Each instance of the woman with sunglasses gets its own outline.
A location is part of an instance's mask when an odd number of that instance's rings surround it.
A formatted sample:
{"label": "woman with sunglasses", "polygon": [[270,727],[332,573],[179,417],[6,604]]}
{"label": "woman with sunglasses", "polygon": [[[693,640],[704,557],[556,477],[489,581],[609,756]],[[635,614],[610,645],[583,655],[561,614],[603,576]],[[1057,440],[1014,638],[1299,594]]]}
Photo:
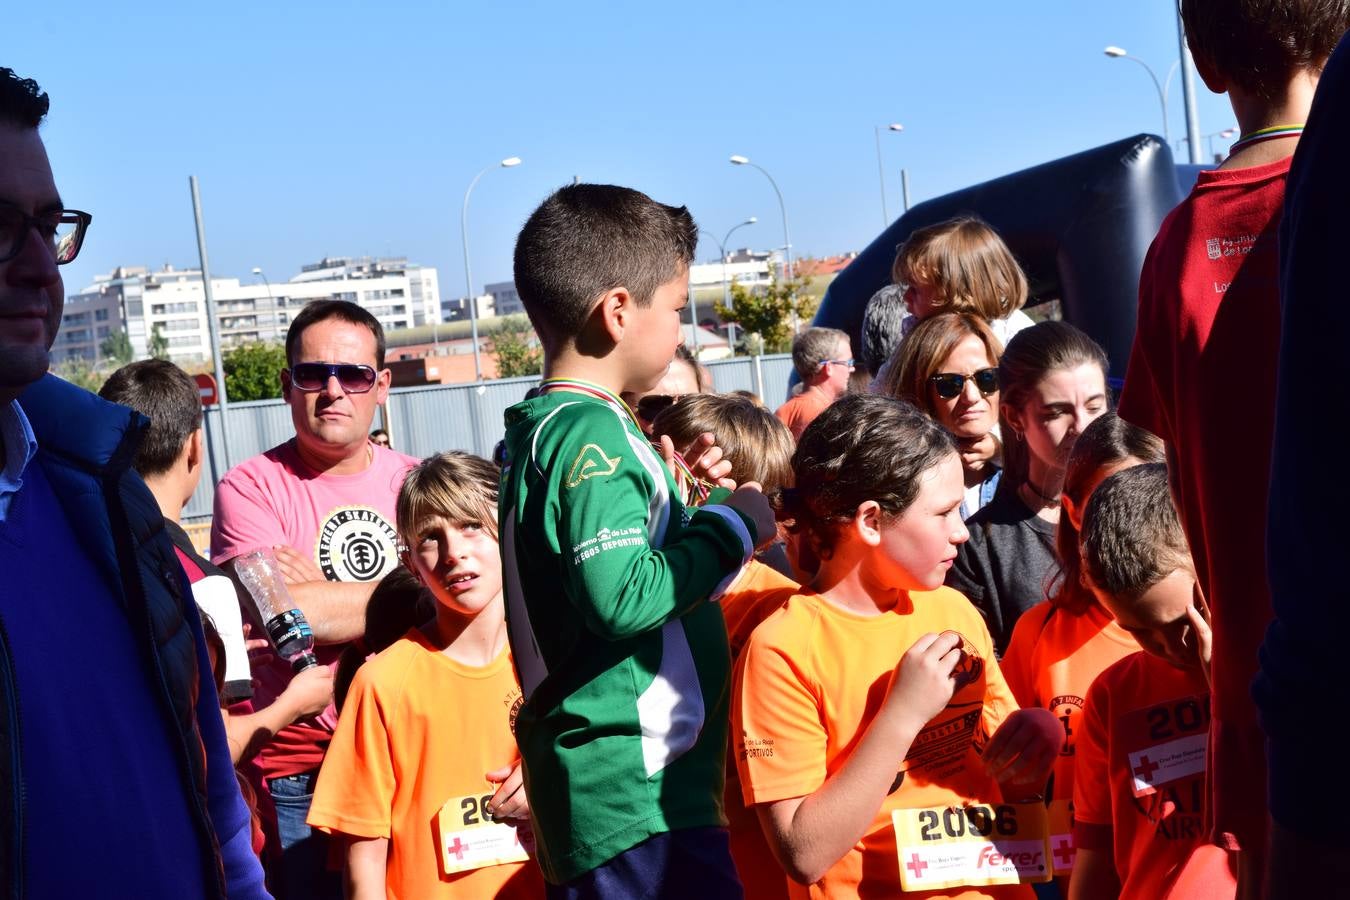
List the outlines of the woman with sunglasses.
{"label": "woman with sunglasses", "polygon": [[965,594],[984,614],[1000,657],[1021,614],[1046,598],[1048,587],[1056,571],[1055,543],[1066,466],[1074,443],[1087,426],[1109,409],[1106,354],[1090,337],[1068,323],[1052,321],[1038,324],[1013,336],[999,361],[1000,419],[1003,442],[1003,476],[993,499],[967,521],[971,538],[962,546],[945,582]]}
{"label": "woman with sunglasses", "polygon": [[967,519],[992,499],[1002,473],[996,461],[998,446],[999,392],[998,369],[1001,346],[984,319],[966,312],[935,315],[919,324],[900,345],[898,354],[882,382],[880,393],[914,403],[953,435],[960,451],[967,489],[961,508],[961,518]]}

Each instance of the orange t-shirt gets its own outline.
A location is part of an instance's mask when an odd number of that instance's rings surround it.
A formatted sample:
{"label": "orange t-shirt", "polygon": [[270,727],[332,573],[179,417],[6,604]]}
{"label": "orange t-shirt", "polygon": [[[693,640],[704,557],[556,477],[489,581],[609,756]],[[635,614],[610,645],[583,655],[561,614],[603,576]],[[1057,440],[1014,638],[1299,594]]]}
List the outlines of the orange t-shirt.
{"label": "orange t-shirt", "polygon": [[436,831],[439,808],[452,798],[495,792],[483,774],[513,763],[518,757],[511,725],[522,696],[507,651],[486,667],[466,666],[439,652],[417,628],[358,668],[318,778],[307,823],[325,832],[390,840],[385,887],[390,898],[530,898],[542,896],[543,880],[534,862],[497,865],[444,876]]}
{"label": "orange t-shirt", "polygon": [[[747,805],[807,796],[819,789],[846,761],[883,702],[892,673],[904,653],[925,633],[955,630],[973,647],[978,674],[957,691],[950,704],[918,735],[896,778],[896,784],[859,842],[811,886],[788,883],[795,898],[892,897],[901,892],[892,810],[1001,800],[999,786],[985,771],[977,752],[1017,705],[996,663],[990,636],[978,612],[960,592],[944,587],[931,592],[912,592],[891,610],[871,617],[845,611],[815,593],[798,593],[754,631],[739,660],[733,692],[733,747]],[[1034,896],[1028,885],[915,893],[916,897],[1005,898]]]}
{"label": "orange t-shirt", "polygon": [[1065,876],[1072,870],[1074,848],[1072,826],[1075,749],[1085,695],[1095,678],[1114,662],[1139,651],[1139,644],[1096,602],[1080,615],[1053,606],[1045,600],[1022,615],[1015,627],[1007,650],[1000,663],[1008,685],[1021,708],[1039,707],[1048,709],[1058,717],[1065,728],[1065,737],[1046,796],[1050,811],[1051,857],[1056,875]]}
{"label": "orange t-shirt", "polygon": [[775,415],[790,431],[794,440],[798,440],[808,425],[830,405],[831,401],[815,390],[804,389],[801,393],[791,398],[775,411]]}
{"label": "orange t-shirt", "polygon": [[[1079,847],[1111,853],[1122,888],[1120,897],[1144,900],[1165,897],[1196,851],[1208,849],[1209,835],[1205,827],[1205,773],[1210,721],[1210,698],[1203,672],[1181,670],[1140,650],[1109,666],[1095,681],[1088,692],[1076,746],[1075,835]],[[1204,900],[1234,897],[1235,883],[1221,866],[1205,883],[1205,892],[1186,894]]]}
{"label": "orange t-shirt", "polygon": [[[729,825],[730,850],[747,898],[758,900],[784,900],[788,897],[787,876],[775,858],[766,840],[755,812],[747,808],[742,796],[742,790],[733,757],[728,759],[724,805]],[[733,662],[737,659],[756,626],[783,606],[789,598],[803,590],[798,584],[767,565],[751,559],[719,600],[725,617]]]}

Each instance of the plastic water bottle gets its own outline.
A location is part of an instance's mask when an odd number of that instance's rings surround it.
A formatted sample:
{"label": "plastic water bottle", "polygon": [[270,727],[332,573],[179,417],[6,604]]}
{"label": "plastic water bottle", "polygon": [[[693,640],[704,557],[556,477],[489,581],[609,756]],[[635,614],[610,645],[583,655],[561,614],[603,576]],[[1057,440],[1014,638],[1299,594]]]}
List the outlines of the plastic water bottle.
{"label": "plastic water bottle", "polygon": [[254,601],[278,655],[290,663],[294,671],[298,672],[319,664],[313,652],[314,640],[311,628],[304,615],[290,596],[278,564],[270,550],[259,549],[236,558],[234,564],[235,574]]}

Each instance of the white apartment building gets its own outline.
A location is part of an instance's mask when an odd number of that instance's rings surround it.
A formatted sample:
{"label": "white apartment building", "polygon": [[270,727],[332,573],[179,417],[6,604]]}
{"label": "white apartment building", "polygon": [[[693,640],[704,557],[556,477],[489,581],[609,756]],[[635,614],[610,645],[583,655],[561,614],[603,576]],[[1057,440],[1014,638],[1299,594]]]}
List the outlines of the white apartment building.
{"label": "white apartment building", "polygon": [[[252,341],[283,341],[291,318],[307,303],[323,299],[345,299],[367,308],[387,331],[440,321],[441,307],[436,270],[399,259],[340,258],[303,266],[301,274],[285,282],[270,283],[265,277],[247,285],[234,277],[211,278],[223,349]],[[198,363],[211,358],[204,289],[200,269],[179,270],[169,266],[153,272],[139,267],[120,267],[105,275],[96,276],[92,285],[67,299],[60,333],[51,353],[56,364],[71,359],[98,360],[102,342],[118,329],[127,332],[136,359],[149,355],[152,336],[157,332],[167,341],[168,357],[179,364]]]}
{"label": "white apartment building", "polygon": [[724,260],[707,263],[696,263],[690,267],[690,282],[695,287],[704,287],[740,284],[746,287],[767,286],[771,280],[771,272],[778,268],[781,263],[778,252],[753,252],[747,249],[729,252]]}

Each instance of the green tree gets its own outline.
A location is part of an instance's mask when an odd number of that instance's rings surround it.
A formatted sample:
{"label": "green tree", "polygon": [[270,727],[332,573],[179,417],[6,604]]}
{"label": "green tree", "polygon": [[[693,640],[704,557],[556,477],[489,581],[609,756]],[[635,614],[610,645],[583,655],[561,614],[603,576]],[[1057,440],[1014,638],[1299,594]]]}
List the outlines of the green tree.
{"label": "green tree", "polygon": [[119,330],[110,333],[100,344],[99,350],[101,357],[109,361],[113,368],[118,368],[131,362],[134,357],[134,352],[128,335],[125,331]]}
{"label": "green tree", "polygon": [[496,358],[498,377],[505,378],[542,374],[543,354],[536,336],[526,317],[520,316],[509,316],[504,318],[491,330],[492,350]]}
{"label": "green tree", "polygon": [[731,303],[729,307],[718,302],[713,305],[717,315],[725,321],[735,322],[742,334],[741,347],[747,348],[747,337],[758,334],[763,341],[763,353],[784,353],[791,349],[794,313],[798,323],[806,324],[812,317],[819,302],[818,298],[804,293],[805,279],[799,277],[786,281],[780,281],[775,277],[766,288],[749,289],[740,284],[733,284],[730,289]]}
{"label": "green tree", "polygon": [[281,397],[279,373],[287,364],[284,345],[272,343],[251,343],[238,346],[225,352],[222,358],[227,400],[233,402]]}
{"label": "green tree", "polygon": [[57,376],[69,382],[92,392],[97,392],[101,387],[106,379],[106,375],[85,359],[69,359],[55,366],[54,372]]}
{"label": "green tree", "polygon": [[153,359],[165,360],[169,360],[169,342],[167,337],[162,334],[162,323],[155,323],[148,345],[149,354]]}

